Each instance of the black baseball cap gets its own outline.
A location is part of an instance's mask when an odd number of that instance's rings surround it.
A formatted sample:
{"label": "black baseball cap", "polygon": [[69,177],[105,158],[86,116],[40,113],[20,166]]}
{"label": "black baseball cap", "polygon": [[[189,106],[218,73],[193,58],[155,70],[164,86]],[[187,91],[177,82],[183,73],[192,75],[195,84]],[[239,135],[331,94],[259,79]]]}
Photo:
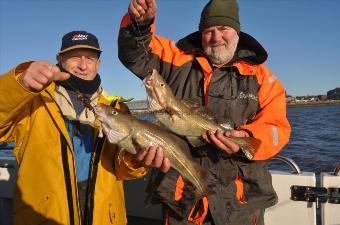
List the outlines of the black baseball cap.
{"label": "black baseball cap", "polygon": [[56,54],[59,55],[70,50],[82,48],[83,49],[92,49],[98,51],[99,55],[102,52],[100,48],[98,40],[96,36],[92,34],[85,31],[71,31],[63,36],[62,41],[61,50]]}

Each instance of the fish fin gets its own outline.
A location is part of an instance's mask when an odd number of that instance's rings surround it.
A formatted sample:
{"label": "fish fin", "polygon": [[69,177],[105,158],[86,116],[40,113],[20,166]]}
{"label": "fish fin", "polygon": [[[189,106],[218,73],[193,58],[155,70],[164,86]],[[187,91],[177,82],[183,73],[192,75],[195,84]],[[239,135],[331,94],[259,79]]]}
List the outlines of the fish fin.
{"label": "fish fin", "polygon": [[137,154],[137,152],[138,146],[134,143],[133,139],[129,137],[130,138],[125,138],[125,139],[119,142],[119,146],[120,145],[122,150],[124,149],[126,151],[132,154]]}
{"label": "fish fin", "polygon": [[226,123],[228,122],[219,124],[220,126],[229,131],[231,130],[235,130],[234,129],[231,123]]}
{"label": "fish fin", "polygon": [[220,122],[219,125],[225,129],[229,131],[232,130],[234,130],[234,123],[230,120],[225,118],[221,121],[218,122]]}
{"label": "fish fin", "polygon": [[200,100],[197,98],[188,98],[180,100],[180,102],[187,106],[187,107],[192,108],[196,108],[200,107]]}
{"label": "fish fin", "polygon": [[[166,132],[170,132],[168,128],[158,120],[155,120],[151,123],[152,125],[157,127],[157,129],[161,129],[161,130]],[[148,123],[148,121],[145,122]]]}
{"label": "fish fin", "polygon": [[131,109],[130,111],[133,116],[153,116],[154,114],[154,112],[150,110],[146,109],[141,110],[137,109]]}
{"label": "fish fin", "polygon": [[262,141],[256,138],[252,137],[243,137],[241,138],[234,137],[230,138],[232,140],[236,143],[241,147],[241,150],[244,154],[249,160],[252,160],[254,156],[262,142]]}
{"label": "fish fin", "polygon": [[207,143],[203,141],[198,137],[196,136],[187,136],[186,138],[192,147],[198,147],[206,145]]}

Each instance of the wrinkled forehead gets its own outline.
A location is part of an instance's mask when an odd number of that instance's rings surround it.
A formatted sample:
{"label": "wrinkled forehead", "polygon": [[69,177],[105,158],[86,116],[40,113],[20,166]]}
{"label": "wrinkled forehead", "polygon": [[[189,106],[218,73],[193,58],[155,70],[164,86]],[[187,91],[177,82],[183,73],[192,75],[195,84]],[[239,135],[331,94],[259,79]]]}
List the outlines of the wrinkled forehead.
{"label": "wrinkled forehead", "polygon": [[99,55],[98,51],[90,49],[82,48],[78,48],[80,49],[75,49],[65,52],[61,54],[60,54],[63,58],[80,57],[85,56],[87,58],[95,58],[99,59]]}
{"label": "wrinkled forehead", "polygon": [[218,31],[233,31],[237,34],[236,30],[232,27],[223,25],[224,26],[220,25],[218,26],[211,26],[206,28],[201,31],[201,33],[205,33],[215,31],[215,30]]}

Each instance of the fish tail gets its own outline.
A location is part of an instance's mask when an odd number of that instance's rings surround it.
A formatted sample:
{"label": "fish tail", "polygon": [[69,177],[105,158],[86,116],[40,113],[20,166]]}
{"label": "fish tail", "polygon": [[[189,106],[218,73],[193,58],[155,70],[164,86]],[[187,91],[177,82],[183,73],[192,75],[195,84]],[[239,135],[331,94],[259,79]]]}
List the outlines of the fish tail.
{"label": "fish tail", "polygon": [[211,195],[216,194],[216,192],[211,188],[207,186],[206,187],[203,193],[204,198],[205,197],[207,197]]}
{"label": "fish tail", "polygon": [[204,186],[203,192],[196,190],[195,193],[195,198],[194,200],[195,204],[200,201],[203,197],[208,197],[208,196],[216,194],[216,192],[211,188],[206,185],[205,184],[205,188]]}
{"label": "fish tail", "polygon": [[197,165],[199,164],[195,165],[195,171],[199,171],[199,175],[197,178],[198,184],[196,185],[195,196],[195,203],[199,201],[201,198],[206,197],[211,195],[216,194],[215,191],[210,188],[205,180],[205,179],[208,175],[208,171],[204,169],[199,165]]}
{"label": "fish tail", "polygon": [[258,149],[261,144],[261,140],[258,139],[253,137],[241,137],[243,138],[232,137],[231,140],[238,144],[241,148],[241,150],[244,154],[249,160],[253,159],[254,156]]}

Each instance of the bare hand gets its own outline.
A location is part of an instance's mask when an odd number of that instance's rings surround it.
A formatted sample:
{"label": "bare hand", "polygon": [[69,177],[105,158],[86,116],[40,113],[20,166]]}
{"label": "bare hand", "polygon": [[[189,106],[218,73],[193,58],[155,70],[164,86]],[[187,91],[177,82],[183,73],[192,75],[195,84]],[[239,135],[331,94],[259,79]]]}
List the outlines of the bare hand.
{"label": "bare hand", "polygon": [[223,133],[220,131],[215,132],[209,131],[205,134],[201,136],[202,139],[207,142],[219,149],[229,154],[233,154],[239,151],[240,150],[240,146],[231,140],[229,137],[244,137],[246,136],[243,131],[242,131],[232,130],[234,131],[230,131]]}
{"label": "bare hand", "polygon": [[20,84],[24,87],[31,91],[35,92],[39,92],[45,88],[53,81],[61,80],[65,80],[69,78],[70,74],[63,72],[61,72],[59,68],[56,66],[46,61],[38,61],[31,63],[29,67],[26,70],[21,76],[19,80]]}
{"label": "bare hand", "polygon": [[137,160],[144,166],[149,167],[158,168],[163,172],[165,173],[169,171],[170,167],[171,167],[169,159],[164,156],[164,152],[162,148],[160,147],[155,147],[153,146],[146,149],[146,148],[141,149],[137,155]]}
{"label": "bare hand", "polygon": [[150,20],[154,18],[155,18],[156,14],[157,8],[156,0],[131,0],[130,5],[129,3],[128,11],[131,17],[135,19],[137,22],[141,22]]}

